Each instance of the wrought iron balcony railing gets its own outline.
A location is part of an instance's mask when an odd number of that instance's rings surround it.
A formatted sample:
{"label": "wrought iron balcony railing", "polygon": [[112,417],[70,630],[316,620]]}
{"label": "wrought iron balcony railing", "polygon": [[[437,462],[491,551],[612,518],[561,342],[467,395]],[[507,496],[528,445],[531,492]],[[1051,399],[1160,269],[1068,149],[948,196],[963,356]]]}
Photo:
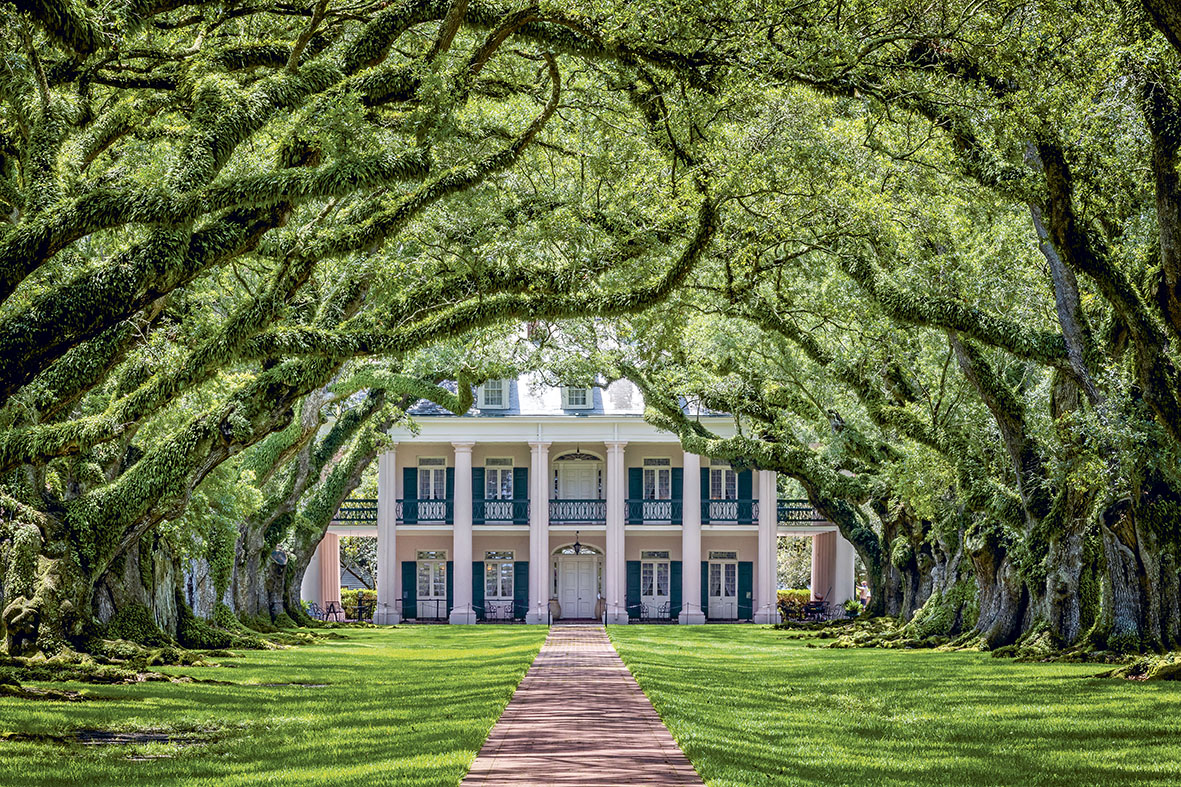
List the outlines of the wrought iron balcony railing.
{"label": "wrought iron balcony railing", "polygon": [[701,518],[703,524],[749,524],[758,522],[759,510],[758,500],[748,499],[709,499],[701,501]]}
{"label": "wrought iron balcony railing", "polygon": [[477,523],[498,523],[529,524],[529,501],[525,499],[478,499],[473,501],[473,521]]}
{"label": "wrought iron balcony railing", "polygon": [[818,523],[828,521],[805,499],[778,499],[777,514],[778,522]]}
{"label": "wrought iron balcony railing", "polygon": [[439,523],[454,524],[454,503],[452,499],[423,500],[407,499],[398,501],[399,508],[396,514],[398,520],[402,522],[419,523]]}
{"label": "wrought iron balcony railing", "polygon": [[682,521],[683,499],[627,499],[626,504],[626,520],[628,524],[663,523],[680,524]]}
{"label": "wrought iron balcony railing", "polygon": [[554,499],[549,501],[549,520],[551,524],[606,523],[606,501],[593,499]]}

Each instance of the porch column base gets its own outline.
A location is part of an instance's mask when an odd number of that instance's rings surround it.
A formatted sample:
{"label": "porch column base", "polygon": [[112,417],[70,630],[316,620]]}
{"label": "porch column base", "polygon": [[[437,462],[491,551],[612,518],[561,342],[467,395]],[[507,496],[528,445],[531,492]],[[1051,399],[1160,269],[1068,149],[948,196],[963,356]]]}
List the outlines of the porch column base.
{"label": "porch column base", "polygon": [[401,622],[399,614],[395,611],[375,611],[373,622],[379,625],[397,625]]}
{"label": "porch column base", "polygon": [[626,611],[612,611],[614,612],[609,611],[606,616],[606,623],[609,625],[626,625],[631,623]]}
{"label": "porch column base", "polygon": [[699,609],[694,609],[684,608],[680,613],[678,619],[678,623],[682,625],[702,625],[706,623],[706,615]]}
{"label": "porch column base", "polygon": [[540,612],[535,610],[529,610],[526,614],[525,620],[526,624],[535,625],[544,625],[548,623],[548,616],[544,615]]}
{"label": "porch column base", "polygon": [[460,609],[456,608],[451,611],[449,618],[449,623],[453,625],[468,625],[477,623],[477,616],[474,610],[470,609]]}
{"label": "porch column base", "polygon": [[753,622],[757,624],[777,624],[781,621],[779,612],[777,608],[769,607],[764,607],[755,612],[753,618]]}

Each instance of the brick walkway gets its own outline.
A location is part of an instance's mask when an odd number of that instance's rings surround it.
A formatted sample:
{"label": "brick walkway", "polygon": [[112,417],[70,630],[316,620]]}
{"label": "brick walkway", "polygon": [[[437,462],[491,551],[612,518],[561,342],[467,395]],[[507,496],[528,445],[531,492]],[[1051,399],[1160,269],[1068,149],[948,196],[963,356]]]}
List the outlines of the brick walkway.
{"label": "brick walkway", "polygon": [[480,752],[462,785],[702,785],[702,782],[611,645],[603,626],[553,626],[542,648]]}

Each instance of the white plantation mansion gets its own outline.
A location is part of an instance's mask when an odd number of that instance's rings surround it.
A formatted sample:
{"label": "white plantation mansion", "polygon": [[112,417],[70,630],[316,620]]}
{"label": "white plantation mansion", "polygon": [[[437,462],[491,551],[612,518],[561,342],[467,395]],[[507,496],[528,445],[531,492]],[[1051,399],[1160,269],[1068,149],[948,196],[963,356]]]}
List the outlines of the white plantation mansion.
{"label": "white plantation mansion", "polygon": [[[453,623],[522,619],[528,622],[604,618],[610,623],[662,619],[691,624],[712,621],[777,622],[777,535],[813,536],[812,594],[836,605],[854,596],[853,547],[803,501],[778,500],[775,472],[732,469],[727,462],[684,452],[675,437],[644,422],[642,397],[631,383],[619,380],[604,388],[552,387],[528,375],[518,379],[491,381],[479,387],[473,409],[459,417],[425,401],[411,409],[417,431],[392,430],[396,444],[379,458],[379,497],[375,506],[342,507],[305,574],[302,596],[323,606],[340,600],[339,536],[374,536],[378,539],[377,624],[446,619]],[[716,434],[734,434],[731,417],[712,413],[699,416]]]}

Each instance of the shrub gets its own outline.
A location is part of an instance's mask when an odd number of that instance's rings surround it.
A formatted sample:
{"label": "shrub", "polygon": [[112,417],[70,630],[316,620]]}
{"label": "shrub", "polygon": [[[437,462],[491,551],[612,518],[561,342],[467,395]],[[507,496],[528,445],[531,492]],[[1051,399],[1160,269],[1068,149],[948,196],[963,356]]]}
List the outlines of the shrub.
{"label": "shrub", "polygon": [[341,588],[341,604],[347,619],[358,620],[358,598],[364,603],[367,611],[371,614],[376,604],[377,595],[376,591],[367,589],[359,589],[353,590]]}
{"label": "shrub", "polygon": [[787,589],[778,591],[778,604],[781,620],[799,619],[803,617],[804,606],[811,600],[811,591],[807,589]]}

